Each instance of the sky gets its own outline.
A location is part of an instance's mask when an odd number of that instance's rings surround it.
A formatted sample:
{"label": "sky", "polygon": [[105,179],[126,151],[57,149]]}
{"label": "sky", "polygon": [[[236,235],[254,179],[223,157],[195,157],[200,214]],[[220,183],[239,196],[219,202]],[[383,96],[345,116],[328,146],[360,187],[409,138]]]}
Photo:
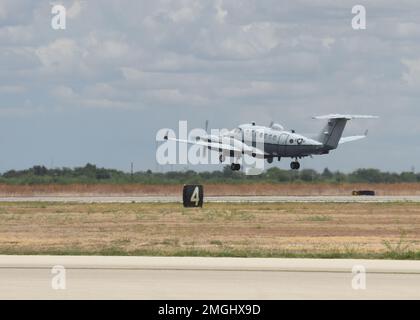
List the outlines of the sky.
{"label": "sky", "polygon": [[[135,170],[166,170],[170,168],[155,165],[156,132],[162,128],[177,129],[179,120],[187,120],[190,128],[202,127],[208,118],[211,128],[230,128],[253,121],[265,126],[274,121],[300,133],[318,133],[325,124],[320,120],[311,120],[312,116],[333,113],[373,114],[381,117],[374,120],[353,120],[346,129],[344,135],[360,134],[369,129],[368,139],[343,145],[329,155],[306,158],[301,162],[302,167],[320,170],[326,167],[346,172],[359,168],[376,168],[389,171],[420,171],[420,2],[416,0],[368,0],[290,0],[286,1],[264,0],[178,0],[128,1],[122,0],[48,1],[0,0],[0,171],[26,168],[40,164],[50,167],[71,167],[84,165],[88,162],[101,166],[129,171],[131,161]],[[52,7],[58,3],[66,7],[66,29],[54,30],[51,25]],[[352,29],[352,7],[359,4],[366,8],[366,30]],[[289,158],[272,164],[280,168],[289,168]],[[209,170],[221,169],[219,164],[203,168]]]}

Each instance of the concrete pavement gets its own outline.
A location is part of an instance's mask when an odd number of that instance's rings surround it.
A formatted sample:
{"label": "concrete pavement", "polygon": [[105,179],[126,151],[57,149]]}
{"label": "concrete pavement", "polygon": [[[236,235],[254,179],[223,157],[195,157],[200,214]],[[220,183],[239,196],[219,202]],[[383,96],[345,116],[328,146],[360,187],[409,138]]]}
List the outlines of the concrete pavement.
{"label": "concrete pavement", "polygon": [[[179,257],[110,257],[88,256],[0,256],[0,299],[7,299],[420,299],[420,261],[349,260],[321,259],[219,258]],[[352,274],[352,268],[366,269],[366,289],[355,290],[351,285],[359,275]],[[62,276],[62,272],[52,273],[54,266],[64,266],[66,289],[54,290],[52,283]]]}

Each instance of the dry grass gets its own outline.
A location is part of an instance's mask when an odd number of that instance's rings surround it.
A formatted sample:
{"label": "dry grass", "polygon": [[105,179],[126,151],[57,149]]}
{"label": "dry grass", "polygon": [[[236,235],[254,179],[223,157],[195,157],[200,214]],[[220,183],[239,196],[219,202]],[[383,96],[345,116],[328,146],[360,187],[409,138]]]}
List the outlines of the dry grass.
{"label": "dry grass", "polygon": [[[273,184],[260,183],[256,184],[204,184],[205,191],[207,196],[224,195],[292,195],[301,196],[308,195],[312,196],[321,195],[351,195],[352,190],[363,190],[361,189],[375,190],[378,195],[420,195],[420,183],[378,184],[328,184],[324,183],[312,184]],[[12,185],[0,184],[0,196],[64,195],[142,195],[180,195],[182,190],[182,185],[155,185],[133,184],[95,184],[87,185],[81,184],[59,185],[55,184],[47,185]]]}
{"label": "dry grass", "polygon": [[78,254],[134,254],[179,255],[185,254],[204,255],[286,256],[291,254],[325,256],[334,252],[347,257],[358,257],[381,254],[420,252],[420,205],[412,203],[362,204],[353,203],[343,204],[292,203],[252,204],[206,204],[203,209],[184,209],[180,204],[149,204],[139,203],[117,204],[89,204],[35,203],[0,203],[0,253],[15,254],[31,253]]}

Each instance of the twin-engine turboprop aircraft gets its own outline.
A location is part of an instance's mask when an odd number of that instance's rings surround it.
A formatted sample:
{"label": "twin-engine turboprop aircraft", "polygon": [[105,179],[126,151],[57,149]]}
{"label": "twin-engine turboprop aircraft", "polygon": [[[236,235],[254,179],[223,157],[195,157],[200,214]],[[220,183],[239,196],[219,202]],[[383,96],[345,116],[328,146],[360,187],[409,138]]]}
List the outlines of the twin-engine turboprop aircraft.
{"label": "twin-engine turboprop aircraft", "polygon": [[[240,164],[234,162],[244,155],[248,155],[255,158],[262,159],[266,159],[268,163],[272,163],[275,157],[279,160],[283,157],[288,157],[294,159],[290,165],[291,169],[300,169],[300,164],[298,159],[309,156],[327,154],[332,150],[337,148],[339,144],[354,141],[367,137],[367,130],[364,135],[341,137],[348,120],[355,119],[360,119],[379,118],[375,116],[365,115],[351,115],[332,114],[322,116],[312,117],[315,119],[323,119],[328,121],[322,130],[317,136],[311,137],[305,136],[297,133],[293,130],[289,131],[285,130],[281,125],[272,122],[269,127],[256,125],[255,122],[248,124],[243,124],[232,130],[226,133],[218,135],[212,135],[208,134],[196,137],[196,141],[171,138],[167,136],[163,137],[167,140],[172,140],[184,143],[199,145],[212,150],[219,152],[219,158],[220,162],[224,162],[227,157],[235,158],[230,168],[233,170],[240,170]],[[207,128],[208,122],[205,123]]]}

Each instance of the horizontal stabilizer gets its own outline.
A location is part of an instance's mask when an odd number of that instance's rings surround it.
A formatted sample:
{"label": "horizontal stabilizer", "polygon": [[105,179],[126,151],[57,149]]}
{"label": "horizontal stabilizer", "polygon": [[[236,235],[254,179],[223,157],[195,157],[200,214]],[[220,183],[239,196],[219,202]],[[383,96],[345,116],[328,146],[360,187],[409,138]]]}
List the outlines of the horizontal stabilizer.
{"label": "horizontal stabilizer", "polygon": [[344,119],[348,120],[355,119],[373,119],[378,118],[378,116],[368,115],[355,115],[333,114],[328,114],[330,115],[326,115],[316,116],[312,118],[315,119]]}
{"label": "horizontal stabilizer", "polygon": [[348,142],[356,141],[367,137],[367,135],[358,135],[360,136],[355,136],[343,137],[339,140],[339,144],[342,144]]}

